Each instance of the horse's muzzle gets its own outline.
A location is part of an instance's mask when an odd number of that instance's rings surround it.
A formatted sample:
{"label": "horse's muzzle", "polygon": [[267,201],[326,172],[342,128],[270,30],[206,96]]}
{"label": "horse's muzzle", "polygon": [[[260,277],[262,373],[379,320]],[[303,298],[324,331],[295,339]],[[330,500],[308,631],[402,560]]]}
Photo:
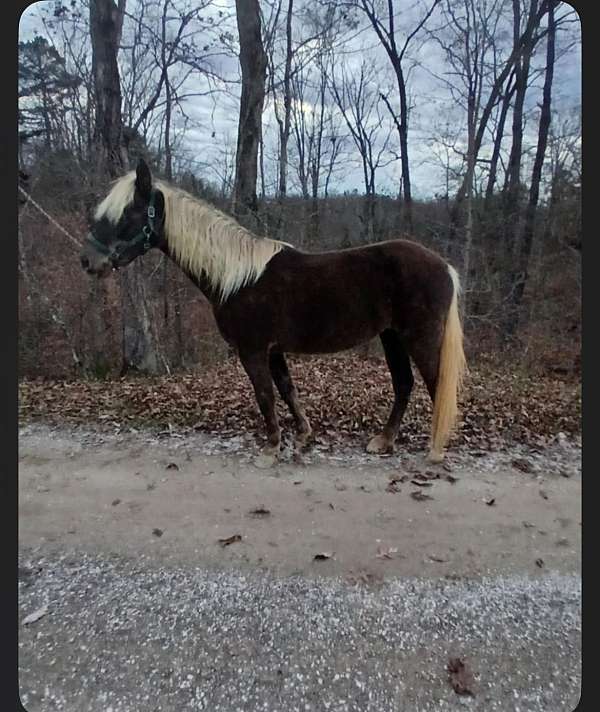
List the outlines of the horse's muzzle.
{"label": "horse's muzzle", "polygon": [[113,267],[113,263],[108,256],[100,254],[86,245],[83,250],[80,256],[80,262],[83,270],[84,270],[90,275],[101,277],[105,276],[110,272]]}

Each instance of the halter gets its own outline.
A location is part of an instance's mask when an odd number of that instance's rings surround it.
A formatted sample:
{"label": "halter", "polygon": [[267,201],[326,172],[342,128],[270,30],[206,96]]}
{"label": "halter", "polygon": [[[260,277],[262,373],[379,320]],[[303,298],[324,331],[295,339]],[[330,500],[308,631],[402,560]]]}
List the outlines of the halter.
{"label": "halter", "polygon": [[115,260],[119,258],[125,250],[142,242],[144,253],[157,244],[158,240],[152,238],[158,238],[159,236],[155,230],[154,219],[156,215],[155,202],[156,190],[152,189],[149,204],[147,210],[147,223],[143,225],[141,231],[137,233],[135,237],[128,241],[111,248],[98,240],[89,231],[86,240],[94,246],[94,248],[104,254],[109,256],[111,260]]}

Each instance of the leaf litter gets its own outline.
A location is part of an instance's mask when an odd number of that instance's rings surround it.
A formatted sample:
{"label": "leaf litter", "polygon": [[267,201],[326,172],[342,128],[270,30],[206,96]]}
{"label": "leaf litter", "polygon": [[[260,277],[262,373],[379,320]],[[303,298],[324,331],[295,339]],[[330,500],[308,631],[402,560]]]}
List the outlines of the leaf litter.
{"label": "leaf litter", "polygon": [[[133,429],[145,426],[155,427],[173,437],[178,428],[230,435],[256,430],[262,423],[251,386],[239,361],[233,358],[198,373],[173,374],[166,376],[126,376],[112,380],[54,379],[22,379],[19,384],[19,423],[42,421],[51,424],[95,424],[100,431],[112,431],[115,427]],[[461,400],[461,421],[449,444],[479,453],[491,452],[509,440],[539,448],[540,442],[581,435],[581,383],[571,377],[541,374],[532,379],[528,375],[482,365],[472,365],[466,388]],[[327,357],[289,357],[290,368],[304,407],[315,432],[315,446],[328,449],[340,444],[364,447],[368,436],[381,430],[388,417],[393,398],[389,373],[383,358],[350,353]],[[402,427],[403,448],[413,453],[426,447],[431,415],[431,404],[423,384],[419,382],[415,386]],[[278,402],[278,410],[282,420],[291,420],[284,405]],[[176,463],[169,463],[167,469],[179,469]],[[450,472],[451,466],[444,462],[442,468]]]}

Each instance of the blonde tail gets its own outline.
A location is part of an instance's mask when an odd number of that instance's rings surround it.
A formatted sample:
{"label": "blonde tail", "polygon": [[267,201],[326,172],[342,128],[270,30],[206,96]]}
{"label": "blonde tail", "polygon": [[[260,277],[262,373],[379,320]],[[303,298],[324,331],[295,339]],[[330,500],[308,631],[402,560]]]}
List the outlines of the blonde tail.
{"label": "blonde tail", "polygon": [[458,411],[458,397],[467,367],[463,347],[463,333],[458,308],[458,297],[460,290],[460,283],[458,274],[452,266],[448,265],[448,269],[453,285],[453,296],[446,319],[439,361],[437,385],[432,420],[432,427],[429,460],[433,462],[440,462],[443,458],[443,450],[456,423]]}

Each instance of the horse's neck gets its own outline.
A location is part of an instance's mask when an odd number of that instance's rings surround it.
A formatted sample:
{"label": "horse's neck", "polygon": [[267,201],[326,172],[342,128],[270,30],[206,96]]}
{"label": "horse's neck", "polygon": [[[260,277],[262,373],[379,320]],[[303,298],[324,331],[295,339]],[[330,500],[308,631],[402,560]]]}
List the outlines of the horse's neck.
{"label": "horse's neck", "polygon": [[204,273],[199,276],[192,273],[181,265],[178,260],[169,247],[168,242],[165,242],[159,246],[162,252],[173,261],[203,294],[213,307],[217,307],[219,303],[219,298],[217,294]]}

